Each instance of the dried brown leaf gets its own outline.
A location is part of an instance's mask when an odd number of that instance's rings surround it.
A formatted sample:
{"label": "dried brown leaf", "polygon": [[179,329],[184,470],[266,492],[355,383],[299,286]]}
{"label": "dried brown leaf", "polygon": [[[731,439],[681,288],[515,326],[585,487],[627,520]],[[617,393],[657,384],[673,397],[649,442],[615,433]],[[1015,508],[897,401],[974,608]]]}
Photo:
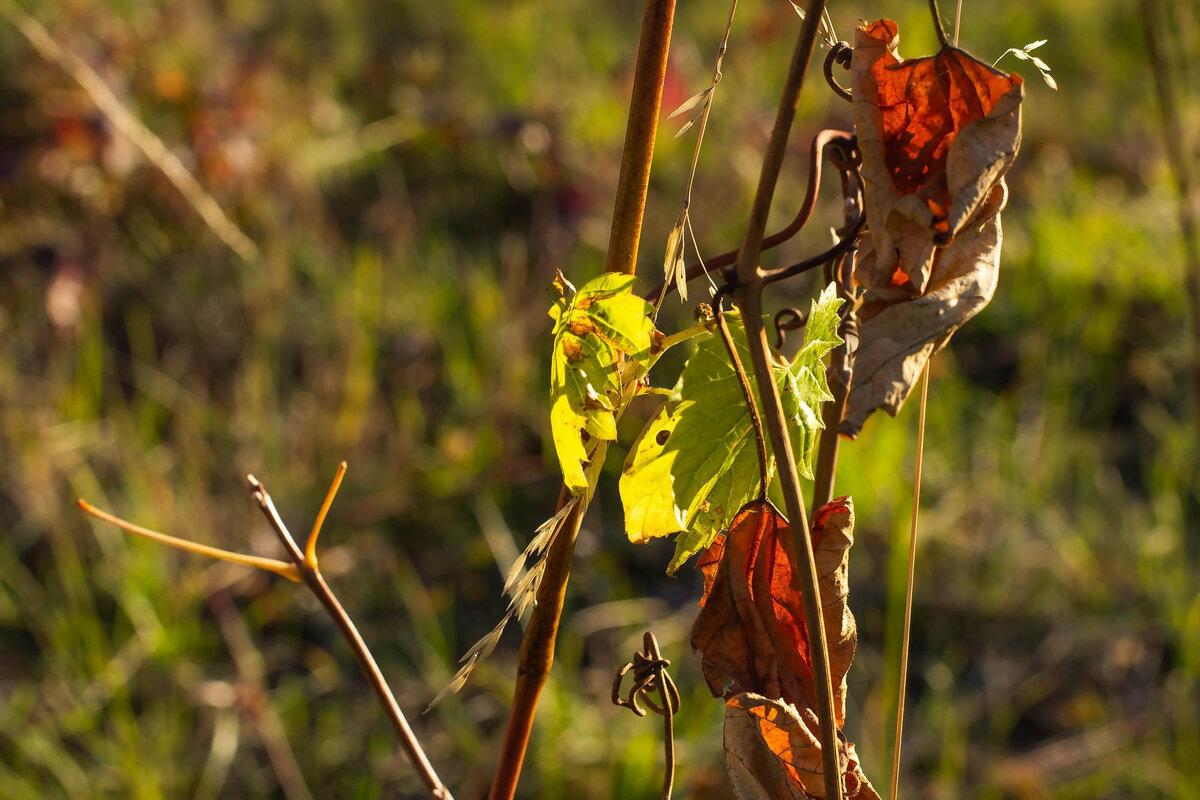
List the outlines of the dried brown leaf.
{"label": "dried brown leaf", "polygon": [[[754,697],[788,706],[794,716],[813,713],[815,694],[802,595],[793,579],[791,533],[786,520],[769,502],[754,502],[741,509],[726,536],[713,544],[699,559],[706,578],[706,594],[691,634],[692,647],[701,653],[703,673],[711,692],[745,715],[744,698]],[[848,605],[848,553],[853,541],[853,506],[845,496],[826,505],[814,516],[812,532],[832,679],[835,688],[834,713],[839,728],[844,722],[847,674],[857,644],[856,626]],[[726,735],[727,763],[736,787],[746,769],[761,778],[768,794],[738,794],[742,797],[804,797],[770,790],[772,774],[801,782],[801,790],[815,797],[821,786],[821,757],[814,716],[809,738],[810,745],[773,749],[782,766],[741,745],[748,730],[763,740],[762,725],[757,721],[750,727],[732,711],[727,712]],[[782,743],[779,732],[770,734],[767,745]]]}
{"label": "dried brown leaf", "polygon": [[868,225],[855,268],[855,280],[866,288],[860,313],[860,342],[855,357],[854,380],[841,432],[854,437],[876,407],[895,415],[911,391],[930,356],[946,344],[954,331],[988,304],[997,284],[1002,236],[999,214],[1008,196],[1003,177],[1019,150],[1023,85],[1020,77],[999,71],[955,48],[945,48],[933,56],[903,61],[897,57],[898,27],[888,19],[859,27],[851,65],[855,121],[862,157]]}
{"label": "dried brown leaf", "polygon": [[[931,282],[924,295],[913,299],[883,300],[875,290],[867,290],[860,313],[860,341],[854,357],[854,378],[840,432],[851,437],[858,435],[867,417],[878,407],[894,416],[912,391],[928,359],[948,342],[952,334],[987,305],[997,287],[1002,236],[1000,214],[1008,195],[1003,180],[993,190],[976,221],[938,252]],[[872,243],[865,239],[862,252],[865,259],[872,257]]]}
{"label": "dried brown leaf", "polygon": [[933,56],[902,61],[897,57],[898,27],[890,20],[881,20],[857,29],[851,67],[855,124],[862,155],[869,229],[874,245],[874,261],[860,264],[856,276],[865,287],[887,291],[902,290],[910,296],[921,296],[930,280],[936,248],[949,243],[969,223],[1014,160],[1020,144],[1022,78],[1002,72],[952,47]]}
{"label": "dried brown leaf", "polygon": [[[817,734],[820,725],[814,713],[807,709],[802,716],[792,704],[745,692],[727,700],[724,736],[727,769],[737,797],[741,800],[760,800],[824,798],[822,750]],[[863,773],[854,746],[839,735],[839,761],[843,776],[843,799],[848,800],[881,800]]]}

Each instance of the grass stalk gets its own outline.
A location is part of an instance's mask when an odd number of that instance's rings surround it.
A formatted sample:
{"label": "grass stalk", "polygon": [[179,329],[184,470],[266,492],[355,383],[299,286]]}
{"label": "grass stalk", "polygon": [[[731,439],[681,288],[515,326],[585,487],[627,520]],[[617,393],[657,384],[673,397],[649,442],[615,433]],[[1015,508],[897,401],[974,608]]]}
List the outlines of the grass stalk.
{"label": "grass stalk", "polygon": [[256,261],[259,256],[259,248],[226,214],[219,204],[157,136],[130,111],[94,69],[76,54],[59,43],[44,27],[13,0],[0,0],[0,14],[9,20],[43,58],[59,67],[81,87],[114,127],[129,139],[155,167],[163,173],[213,233],[240,258],[246,261]]}
{"label": "grass stalk", "polygon": [[913,501],[910,530],[904,617],[901,645],[900,673],[898,678],[896,728],[893,749],[890,800],[897,800],[908,665],[912,603],[914,584],[919,505],[929,378],[929,361],[923,369],[919,415]]}

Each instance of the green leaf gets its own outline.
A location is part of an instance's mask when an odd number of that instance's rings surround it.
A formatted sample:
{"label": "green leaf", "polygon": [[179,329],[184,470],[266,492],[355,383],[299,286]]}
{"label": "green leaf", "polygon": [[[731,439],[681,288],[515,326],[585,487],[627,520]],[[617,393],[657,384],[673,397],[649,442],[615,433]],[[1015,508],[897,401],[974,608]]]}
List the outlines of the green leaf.
{"label": "green leaf", "polygon": [[606,272],[572,294],[570,284],[560,275],[553,284],[564,295],[550,310],[550,316],[555,320],[551,370],[551,431],[566,484],[576,496],[588,490],[589,482],[584,466],[590,459],[584,434],[595,440],[611,441],[617,437],[616,419],[621,401],[622,387],[645,374],[651,362],[651,345],[660,338],[649,316],[654,307],[632,293],[634,276]]}
{"label": "green leaf", "polygon": [[[679,532],[675,554],[668,571],[673,572],[694,553],[708,545],[726,527],[741,507],[760,492],[760,474],[751,419],[737,378],[720,338],[711,334],[702,340],[684,369],[670,399],[648,423],[627,458],[620,482],[627,534],[634,543]],[[822,422],[819,403],[831,399],[821,359],[841,341],[836,334],[838,300],[831,284],[812,305],[804,346],[790,363],[774,355],[774,375],[780,394],[798,466],[803,476],[812,478],[811,463]],[[750,365],[749,351],[738,313],[727,313],[734,344],[744,365]],[[752,370],[748,376],[757,398],[757,386]],[[773,474],[773,458],[767,472]]]}

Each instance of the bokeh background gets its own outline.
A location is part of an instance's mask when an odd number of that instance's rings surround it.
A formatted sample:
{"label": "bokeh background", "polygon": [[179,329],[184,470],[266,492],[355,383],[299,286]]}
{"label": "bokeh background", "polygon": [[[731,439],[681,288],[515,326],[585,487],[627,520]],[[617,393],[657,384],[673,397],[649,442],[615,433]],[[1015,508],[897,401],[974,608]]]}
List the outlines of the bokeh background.
{"label": "bokeh background", "polygon": [[[73,506],[77,496],[150,527],[230,548],[278,557],[277,544],[245,491],[246,472],[262,478],[291,526],[305,532],[340,459],[351,467],[325,530],[322,566],[376,653],[435,763],[460,798],[481,797],[488,786],[515,674],[516,625],[462,693],[423,717],[419,712],[455,672],[457,657],[502,615],[502,571],[553,507],[559,481],[547,432],[549,283],[556,267],[580,283],[603,264],[642,4],[638,2],[397,0],[2,0],[0,33],[0,796],[7,798],[417,797],[422,793],[343,641],[306,591],[271,576],[166,550],[85,519]],[[928,798],[1200,798],[1200,542],[1187,297],[1174,174],[1166,158],[1143,6],[1116,0],[980,1],[964,6],[960,43],[987,60],[1040,38],[1060,91],[1050,91],[1027,62],[1002,61],[1027,77],[1024,147],[1012,174],[1001,282],[995,300],[933,364],[902,783],[905,796]],[[581,535],[553,679],[544,696],[520,795],[531,798],[656,798],[661,777],[661,725],[608,705],[610,677],[653,628],[682,689],[677,797],[726,797],[718,703],[708,695],[686,641],[700,586],[690,569],[666,578],[671,543],[634,547],[623,538],[616,480],[624,445],[615,451]],[[877,789],[888,789],[915,437],[915,402],[894,420],[877,416],[843,453],[838,490],[854,494],[859,518],[850,576],[861,641],[850,679],[848,730]],[[786,0],[742,0],[699,169],[692,219],[706,253],[738,244],[799,21]],[[117,99],[162,140],[258,246],[258,258],[236,256],[67,73],[34,50],[15,24],[27,12],[101,77]],[[728,3],[694,0],[678,8],[664,111],[707,85]],[[681,199],[694,133],[675,140],[673,120],[661,127],[642,248],[642,286],[653,283]],[[814,77],[806,88],[771,226],[790,218],[803,194],[807,141],[820,127],[849,127],[849,108]],[[1166,21],[1159,36],[1178,92],[1180,128],[1195,143],[1199,34],[1194,3],[1157,0]],[[842,39],[860,18],[899,20],[903,55],[931,53],[935,41],[924,2],[836,1],[830,11]],[[833,175],[813,225],[767,261],[779,264],[823,248],[840,217]],[[639,400],[621,427],[626,446],[654,406]],[[811,280],[774,295],[775,304],[805,302]],[[674,331],[691,311],[673,304],[659,327]],[[663,360],[654,381],[670,386],[680,361]]]}

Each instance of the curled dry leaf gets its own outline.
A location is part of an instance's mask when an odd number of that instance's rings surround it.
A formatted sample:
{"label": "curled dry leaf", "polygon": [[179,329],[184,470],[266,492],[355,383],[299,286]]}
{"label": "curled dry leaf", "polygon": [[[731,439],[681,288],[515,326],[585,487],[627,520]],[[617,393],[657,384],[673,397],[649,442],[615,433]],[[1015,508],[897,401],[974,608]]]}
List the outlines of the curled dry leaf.
{"label": "curled dry leaf", "polygon": [[[727,700],[724,736],[727,769],[738,800],[775,800],[782,798],[824,798],[821,746],[816,734],[819,725],[815,714],[809,709],[802,716],[793,705],[781,700],[772,700],[753,693],[744,693]],[[854,746],[839,731],[839,759],[843,775],[843,797],[847,800],[881,800],[863,773]]]}
{"label": "curled dry leaf", "polygon": [[933,56],[903,61],[897,56],[898,28],[891,20],[880,20],[858,29],[851,65],[855,123],[862,157],[868,227],[855,271],[856,281],[866,288],[854,383],[842,432],[854,436],[873,409],[882,407],[894,414],[906,398],[929,356],[947,342],[951,334],[989,301],[996,285],[1002,236],[999,215],[1007,196],[1002,178],[1014,160],[1020,144],[1022,81],[954,48],[945,48]]}
{"label": "curled dry leaf", "polygon": [[[739,798],[823,796],[821,752],[814,713],[815,693],[802,598],[790,564],[791,532],[785,518],[768,502],[754,502],[742,508],[725,537],[716,541],[699,559],[707,584],[702,608],[691,631],[691,644],[700,653],[705,680],[714,695],[727,699],[726,759],[736,788],[746,769],[768,781],[772,775],[797,783],[802,794],[739,790]],[[856,626],[848,605],[848,552],[853,540],[853,506],[845,496],[826,505],[815,514],[812,532],[833,685],[835,717],[839,728],[844,722],[847,673],[857,644]],[[866,787],[865,793],[847,797],[875,797],[843,738],[840,756],[847,786]],[[757,752],[765,746],[773,757]]]}
{"label": "curled dry leaf", "polygon": [[[915,386],[928,359],[948,342],[952,334],[987,305],[997,287],[1002,236],[1000,213],[1007,199],[1007,188],[1002,180],[993,189],[975,221],[937,254],[932,280],[923,295],[909,300],[885,300],[869,289],[859,312],[860,340],[854,358],[854,379],[840,433],[856,437],[869,415],[878,407],[895,416]],[[873,245],[864,240],[863,252],[870,257]]]}

